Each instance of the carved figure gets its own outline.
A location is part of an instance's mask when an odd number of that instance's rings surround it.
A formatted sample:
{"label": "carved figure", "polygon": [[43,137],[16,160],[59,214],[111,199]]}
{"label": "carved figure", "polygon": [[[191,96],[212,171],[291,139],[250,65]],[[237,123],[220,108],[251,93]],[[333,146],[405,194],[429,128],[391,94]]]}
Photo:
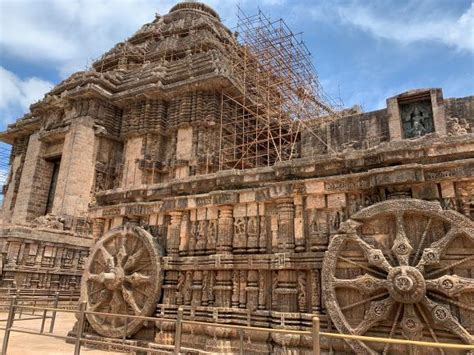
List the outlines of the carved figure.
{"label": "carved figure", "polygon": [[[118,313],[128,313],[130,308],[134,315],[149,316],[155,311],[157,301],[160,297],[163,275],[160,264],[160,253],[151,235],[140,227],[128,224],[116,229],[111,230],[96,243],[92,250],[86,266],[82,281],[82,297],[87,303],[87,309],[92,311]],[[137,319],[129,320],[126,326],[124,319],[105,317],[98,315],[87,314],[87,319],[94,330],[102,336],[113,337],[129,336],[135,334],[142,326],[142,321]]]}
{"label": "carved figure", "polygon": [[[434,333],[431,323],[426,321],[429,314],[436,326],[447,331],[464,343],[473,344],[473,338],[469,331],[456,316],[452,307],[459,307],[459,310],[469,306],[462,297],[466,293],[474,291],[474,279],[456,275],[457,265],[470,261],[471,255],[452,262],[447,256],[458,240],[462,239],[474,248],[474,222],[452,211],[444,211],[438,203],[409,199],[382,202],[361,210],[342,224],[339,233],[333,237],[325,256],[322,271],[322,283],[326,308],[331,319],[341,333],[363,335],[384,322],[389,324],[390,333],[386,335],[391,338],[399,326],[407,338],[415,340],[421,340],[424,328],[430,329],[429,333]],[[375,225],[391,224],[393,233],[391,245],[387,246],[364,234],[364,226],[369,223]],[[346,340],[357,353],[374,353],[372,345],[358,340]],[[365,316],[359,323],[354,324],[350,310],[357,305],[363,306]],[[341,252],[348,246],[347,242],[357,246],[352,257],[342,257]],[[341,262],[350,263],[361,271],[359,275],[345,269]],[[419,224],[420,232],[416,233],[413,229],[413,221]],[[446,307],[446,302],[452,305],[451,308]],[[387,352],[390,344],[383,351]]]}

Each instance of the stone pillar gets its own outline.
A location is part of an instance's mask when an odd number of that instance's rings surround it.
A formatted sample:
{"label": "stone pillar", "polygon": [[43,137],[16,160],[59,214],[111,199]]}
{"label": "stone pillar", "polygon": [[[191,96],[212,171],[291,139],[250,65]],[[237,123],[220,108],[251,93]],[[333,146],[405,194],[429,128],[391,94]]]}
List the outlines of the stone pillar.
{"label": "stone pillar", "polygon": [[90,192],[93,184],[95,173],[95,132],[91,121],[82,120],[72,124],[70,129],[65,138],[53,206],[52,213],[56,215],[76,215],[87,212],[90,199]]}
{"label": "stone pillar", "polygon": [[218,235],[217,253],[223,254],[232,252],[233,228],[233,207],[229,205],[219,207]]}
{"label": "stone pillar", "polygon": [[2,215],[3,223],[10,223],[11,219],[11,215],[14,209],[13,207],[14,201],[13,202],[14,197],[17,177],[17,174],[21,174],[21,170],[20,167],[23,154],[21,154],[14,157],[11,165],[10,174],[11,177],[4,198],[2,209],[3,213]]}
{"label": "stone pillar", "polygon": [[180,231],[179,253],[180,256],[184,256],[188,255],[189,241],[191,231],[190,230],[190,214],[189,212],[185,212],[182,219]]}
{"label": "stone pillar", "polygon": [[142,157],[142,153],[143,137],[134,137],[127,140],[125,144],[124,151],[124,165],[122,177],[122,186],[125,188],[133,186],[140,186],[142,183],[142,171],[139,167],[138,160]]}
{"label": "stone pillar", "polygon": [[9,244],[8,248],[7,259],[7,265],[10,267],[16,267],[18,260],[19,253],[21,244],[19,242],[14,241],[16,242],[11,241]]}
{"label": "stone pillar", "polygon": [[303,200],[301,194],[297,194],[294,199],[295,207],[294,229],[295,239],[295,252],[304,252],[306,248],[304,234],[303,210]]}
{"label": "stone pillar", "polygon": [[246,290],[247,292],[247,308],[251,311],[253,311],[257,309],[259,301],[259,275],[257,270],[249,270],[248,273]]}
{"label": "stone pillar", "polygon": [[294,221],[295,214],[294,207],[292,199],[282,199],[277,202],[278,216],[278,248],[280,252],[294,252],[295,248]]}
{"label": "stone pillar", "polygon": [[432,104],[433,114],[433,118],[435,130],[436,133],[441,136],[445,136],[447,133],[447,129],[445,109],[442,90],[440,89],[430,89],[430,96]]}
{"label": "stone pillar", "polygon": [[239,274],[239,308],[246,308],[247,302],[247,297],[246,299],[247,294],[246,290],[247,282],[247,271],[243,270],[241,270]]}
{"label": "stone pillar", "polygon": [[167,238],[167,252],[169,256],[177,256],[179,251],[180,237],[181,225],[182,215],[182,211],[174,211],[169,213],[171,217],[170,223],[168,227]]}
{"label": "stone pillar", "polygon": [[36,206],[41,203],[38,198],[38,193],[42,191],[47,199],[47,191],[49,190],[49,186],[42,186],[35,180],[35,176],[38,179],[37,172],[43,160],[41,157],[42,144],[39,140],[39,133],[35,133],[30,136],[24,164],[22,170],[18,192],[12,220],[12,224],[23,224],[44,213],[46,205],[39,210],[32,213],[36,208],[32,208],[33,203]]}
{"label": "stone pillar", "polygon": [[227,308],[231,307],[231,298],[233,286],[232,285],[232,271],[222,270],[218,270],[216,276],[216,283],[214,287],[215,295],[216,295],[214,307],[223,307]]}
{"label": "stone pillar", "polygon": [[283,312],[298,312],[297,292],[298,293],[297,287],[296,272],[293,270],[279,270],[278,275],[278,286],[275,291],[277,295],[277,302],[276,306],[278,311]]}
{"label": "stone pillar", "polygon": [[100,218],[96,218],[95,220],[94,218],[92,229],[93,238],[97,240],[98,239],[102,236],[104,232],[105,220],[106,219]]}
{"label": "stone pillar", "polygon": [[310,274],[311,282],[311,304],[312,312],[315,313],[319,313],[321,309],[321,302],[320,275],[320,271],[318,270],[311,270]]}
{"label": "stone pillar", "polygon": [[191,287],[192,297],[192,301],[191,305],[194,306],[199,306],[201,305],[202,297],[202,281],[203,275],[202,271],[194,271],[193,279]]}
{"label": "stone pillar", "polygon": [[258,307],[256,307],[260,310],[264,310],[266,307],[266,296],[267,292],[265,272],[266,271],[260,270],[258,272],[258,286],[259,290],[258,295]]}
{"label": "stone pillar", "polygon": [[189,271],[186,271],[185,285],[183,291],[184,301],[184,305],[191,305],[192,297],[192,291],[193,275],[193,271],[187,270]]}
{"label": "stone pillar", "polygon": [[232,293],[231,304],[233,308],[238,308],[239,304],[239,296],[240,280],[239,275],[240,275],[238,270],[233,270],[232,273]]}

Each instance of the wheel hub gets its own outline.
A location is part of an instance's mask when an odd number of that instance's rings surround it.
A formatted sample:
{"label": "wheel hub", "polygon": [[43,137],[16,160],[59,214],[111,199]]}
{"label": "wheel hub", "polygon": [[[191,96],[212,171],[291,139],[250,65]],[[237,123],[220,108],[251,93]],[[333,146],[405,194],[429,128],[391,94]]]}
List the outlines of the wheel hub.
{"label": "wheel hub", "polygon": [[106,288],[109,290],[113,291],[117,289],[122,286],[124,279],[124,270],[120,267],[114,267],[110,272],[104,273],[103,274],[104,281],[103,282]]}
{"label": "wheel hub", "polygon": [[423,276],[416,268],[409,266],[400,266],[392,268],[390,271],[387,278],[389,282],[388,290],[391,296],[397,301],[402,303],[409,304],[420,302],[426,294],[426,284]]}

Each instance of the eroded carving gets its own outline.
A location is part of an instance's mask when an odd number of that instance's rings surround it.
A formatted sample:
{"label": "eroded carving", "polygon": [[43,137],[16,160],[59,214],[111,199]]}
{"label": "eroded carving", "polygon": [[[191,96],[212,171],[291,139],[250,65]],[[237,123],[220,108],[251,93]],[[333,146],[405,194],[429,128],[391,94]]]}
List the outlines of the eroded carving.
{"label": "eroded carving", "polygon": [[[474,248],[474,223],[453,211],[445,211],[436,203],[414,200],[395,200],[382,202],[360,211],[342,224],[339,234],[334,236],[325,255],[322,274],[322,284],[326,308],[337,329],[343,333],[363,335],[378,325],[387,325],[390,338],[399,327],[407,339],[418,340],[423,339],[423,330],[427,329],[432,341],[437,341],[435,334],[438,328],[450,332],[464,343],[474,344],[474,337],[468,333],[471,325],[456,318],[457,311],[473,309],[460,295],[473,291],[474,279],[455,275],[456,267],[471,261],[471,256],[452,260],[447,257],[451,248],[455,248],[457,241]],[[353,340],[346,340],[356,353],[376,353],[375,348],[371,344]],[[356,309],[363,310],[364,318],[357,322],[353,319]],[[384,347],[385,354],[389,350],[390,344]],[[352,252],[347,254],[348,247]],[[385,234],[379,233],[385,229]]]}

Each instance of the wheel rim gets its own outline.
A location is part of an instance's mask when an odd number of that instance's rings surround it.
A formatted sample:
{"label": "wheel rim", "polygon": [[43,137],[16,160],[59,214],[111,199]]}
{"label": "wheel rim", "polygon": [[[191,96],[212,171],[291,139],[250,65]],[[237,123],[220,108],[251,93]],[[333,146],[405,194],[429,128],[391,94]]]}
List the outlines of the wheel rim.
{"label": "wheel rim", "polygon": [[[152,315],[160,298],[163,275],[161,268],[160,258],[162,254],[151,235],[140,227],[127,224],[119,227],[108,232],[96,243],[89,257],[82,280],[82,297],[87,303],[88,311],[145,316]],[[102,336],[111,337],[133,336],[142,326],[144,321],[137,319],[129,319],[126,325],[126,318],[108,317],[104,315],[86,314],[87,318],[93,329]]]}
{"label": "wheel rim", "polygon": [[[413,340],[428,340],[439,343],[440,332],[449,332],[461,342],[473,344],[473,337],[458,318],[459,312],[471,312],[471,317],[463,316],[472,328],[473,304],[474,279],[455,275],[462,267],[473,268],[474,222],[455,212],[442,210],[437,203],[415,200],[394,200],[379,203],[357,213],[341,225],[339,233],[333,237],[324,258],[322,278],[326,308],[331,319],[341,333],[363,335],[369,332],[375,335],[389,337],[402,337]],[[388,353],[391,345],[376,346],[356,340],[348,340],[349,344],[356,353]],[[459,245],[464,246],[466,253],[459,255]],[[419,350],[407,348],[413,353]]]}

